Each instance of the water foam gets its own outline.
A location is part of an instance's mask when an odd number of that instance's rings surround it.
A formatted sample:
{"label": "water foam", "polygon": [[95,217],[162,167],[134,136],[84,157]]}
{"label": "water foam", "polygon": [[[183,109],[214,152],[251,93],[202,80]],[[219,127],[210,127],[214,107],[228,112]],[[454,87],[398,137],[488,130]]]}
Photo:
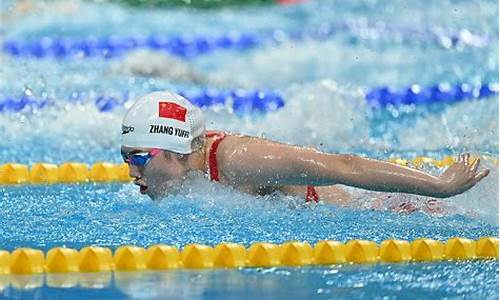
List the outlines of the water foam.
{"label": "water foam", "polygon": [[[212,107],[205,110],[208,129],[227,130],[231,132],[259,136],[297,145],[312,146],[326,151],[341,152],[354,152],[360,151],[382,152],[426,150],[439,152],[444,149],[457,153],[463,151],[489,151],[498,147],[498,107],[492,99],[465,102],[445,107],[442,111],[434,112],[430,109],[421,113],[411,112],[394,119],[383,120],[381,124],[389,124],[382,135],[373,133],[374,120],[377,112],[367,105],[359,88],[339,84],[332,80],[322,80],[305,84],[294,84],[282,92],[287,101],[283,109],[264,115],[240,115],[227,106]],[[120,122],[126,108],[118,108],[112,113],[101,113],[90,100],[83,100],[82,104],[69,104],[64,101],[55,102],[55,106],[34,113],[26,112],[19,114],[0,114],[0,127],[5,133],[0,145],[6,147],[14,143],[23,144],[32,141],[42,142],[46,140],[74,149],[73,145],[97,147],[104,150],[118,147],[120,139]],[[471,114],[472,110],[479,112]],[[406,122],[409,117],[412,121]]]}
{"label": "water foam", "polygon": [[215,109],[207,111],[207,127],[213,129],[219,129],[269,138],[292,144],[314,146],[321,148],[338,149],[349,149],[366,143],[368,138],[369,122],[371,111],[366,107],[360,91],[342,88],[335,82],[331,80],[323,80],[309,84],[294,85],[283,92],[287,101],[285,107],[275,112],[262,116],[249,116],[241,118],[227,110],[221,109]]}
{"label": "water foam", "polygon": [[399,126],[395,131],[402,149],[435,149],[450,148],[456,151],[463,151],[493,149],[498,149],[499,126],[497,97],[493,97],[489,99],[463,102],[445,108],[443,112],[435,114],[431,113],[422,118],[418,118],[412,127]]}

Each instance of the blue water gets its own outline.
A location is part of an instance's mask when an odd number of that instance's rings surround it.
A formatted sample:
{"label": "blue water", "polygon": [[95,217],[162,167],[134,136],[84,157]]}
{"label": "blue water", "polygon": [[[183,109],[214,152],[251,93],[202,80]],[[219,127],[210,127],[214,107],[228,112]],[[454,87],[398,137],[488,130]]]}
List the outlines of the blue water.
{"label": "blue water", "polygon": [[[402,217],[395,213],[366,210],[354,210],[325,205],[302,207],[296,199],[285,199],[281,196],[272,196],[257,198],[226,189],[211,183],[206,183],[204,178],[197,177],[189,180],[182,188],[183,195],[170,196],[158,203],[136,195],[136,188],[117,184],[108,184],[73,186],[30,187],[2,188],[2,192],[7,199],[0,204],[3,248],[10,250],[23,246],[30,246],[46,250],[59,245],[77,248],[90,244],[98,244],[115,248],[120,245],[129,244],[144,246],[160,243],[171,244],[179,247],[194,242],[215,245],[223,241],[232,241],[249,245],[256,241],[267,241],[279,243],[289,240],[301,240],[313,243],[323,239],[341,240],[368,239],[378,242],[392,238],[412,240],[422,237],[432,237],[443,241],[458,235],[474,239],[484,236],[496,235],[498,227],[461,215],[434,217],[419,212]],[[210,190],[210,197],[205,195]]]}
{"label": "blue water", "polygon": [[[414,84],[431,85],[442,82],[475,84],[498,81],[498,3],[494,1],[353,1],[345,2],[317,1],[286,7],[236,8],[205,11],[178,9],[151,11],[77,1],[68,7],[41,6],[35,14],[11,10],[12,0],[0,4],[0,40],[34,41],[45,36],[74,38],[115,36],[182,35],[224,34],[230,31],[259,32],[271,29],[290,31],[330,24],[351,26],[326,40],[309,40],[257,47],[246,51],[224,50],[186,60],[178,59],[203,78],[203,83],[136,76],[124,72],[126,55],[107,60],[101,58],[67,59],[12,57],[0,53],[0,94],[20,98],[23,94],[52,99],[51,107],[17,113],[0,112],[0,163],[17,162],[28,164],[41,161],[59,164],[71,160],[90,164],[99,161],[120,162],[119,147],[120,124],[125,107],[106,113],[99,112],[94,103],[98,95],[139,95],[157,89],[200,89],[204,87],[276,89],[283,95],[287,105],[281,110],[263,115],[238,116],[228,107],[206,108],[207,127],[261,136],[299,145],[311,145],[328,152],[348,152],[383,159],[393,156],[411,157],[424,154],[436,158],[468,151],[498,159],[498,97],[443,105],[374,109],[366,104],[364,93],[367,89],[385,85],[404,87]],[[304,241],[366,239],[378,242],[391,238],[412,239],[428,237],[443,241],[455,236],[473,238],[498,235],[498,165],[492,160],[484,160],[481,167],[491,168],[491,174],[472,190],[442,202],[447,208],[446,213],[430,215],[422,212],[402,216],[389,210],[372,210],[374,199],[381,195],[354,190],[360,208],[344,208],[327,205],[303,205],[303,200],[278,195],[254,197],[209,182],[201,174],[194,174],[173,194],[156,203],[139,194],[135,186],[126,184],[100,184],[0,187],[0,248],[10,250],[26,246],[46,250],[56,246],[79,248],[93,243],[113,248],[125,244],[144,246],[159,243],[181,246],[193,242],[215,245],[223,241],[241,243],[247,246],[256,241],[283,242],[289,240]],[[418,299],[441,298],[498,299],[498,261],[362,266],[339,266],[316,268],[142,273],[109,275],[104,288],[88,289],[76,276],[71,288],[48,287],[49,278],[37,277],[18,279],[36,282],[31,290],[22,290],[13,286],[2,289],[5,278],[0,277],[0,296],[10,298],[141,298],[291,298],[393,298]],[[483,45],[448,46],[434,39],[430,32],[457,32],[465,29],[486,39]],[[422,197],[396,196],[417,204],[422,203]],[[428,168],[437,175],[439,170]]]}

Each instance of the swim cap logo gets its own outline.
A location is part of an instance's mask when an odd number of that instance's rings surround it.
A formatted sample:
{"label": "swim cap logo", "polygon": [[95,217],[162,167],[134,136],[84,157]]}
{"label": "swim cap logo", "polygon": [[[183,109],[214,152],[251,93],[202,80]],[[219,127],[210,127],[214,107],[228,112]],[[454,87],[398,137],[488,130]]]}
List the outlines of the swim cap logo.
{"label": "swim cap logo", "polygon": [[122,125],[122,135],[125,134],[127,134],[134,131],[134,127],[132,126],[128,126]]}
{"label": "swim cap logo", "polygon": [[176,103],[170,102],[159,102],[159,117],[164,118],[174,119],[183,122],[185,122],[187,110],[186,108]]}

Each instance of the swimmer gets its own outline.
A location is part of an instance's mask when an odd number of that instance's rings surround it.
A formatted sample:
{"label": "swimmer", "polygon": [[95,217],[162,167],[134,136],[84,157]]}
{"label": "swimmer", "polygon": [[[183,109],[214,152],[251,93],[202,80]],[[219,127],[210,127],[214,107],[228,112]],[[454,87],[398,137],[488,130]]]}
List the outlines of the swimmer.
{"label": "swimmer", "polygon": [[141,194],[146,194],[153,199],[158,199],[168,194],[174,186],[178,186],[186,177],[189,172],[202,172],[212,181],[229,186],[246,193],[261,195],[277,192],[305,198],[305,202],[322,202],[348,206],[354,202],[351,195],[339,185],[349,186],[377,192],[412,194],[436,198],[447,198],[467,191],[490,173],[487,169],[479,171],[479,159],[471,159],[470,154],[461,154],[456,161],[439,176],[434,176],[424,172],[389,162],[359,157],[351,154],[334,154],[324,153],[314,149],[289,145],[261,138],[218,131],[206,131],[202,111],[180,95],[164,91],[151,93],[137,100],[125,115],[122,124],[122,138],[121,153],[124,160],[129,166],[130,176],[134,178],[134,184],[139,186]]}
{"label": "swimmer", "polygon": [[218,75],[214,74],[205,75],[194,67],[187,61],[168,53],[168,51],[161,51],[141,48],[124,53],[124,56],[112,64],[109,73],[118,75],[139,76],[171,81],[171,82],[194,85],[207,86],[218,88],[229,88],[232,86],[247,86],[242,82],[238,82],[237,78],[222,78]]}
{"label": "swimmer", "polygon": [[111,69],[113,73],[137,76],[160,78],[169,80],[181,83],[209,85],[210,81],[202,75],[197,72],[185,62],[165,52],[154,51],[145,49],[138,49],[125,54],[123,60],[113,65]]}

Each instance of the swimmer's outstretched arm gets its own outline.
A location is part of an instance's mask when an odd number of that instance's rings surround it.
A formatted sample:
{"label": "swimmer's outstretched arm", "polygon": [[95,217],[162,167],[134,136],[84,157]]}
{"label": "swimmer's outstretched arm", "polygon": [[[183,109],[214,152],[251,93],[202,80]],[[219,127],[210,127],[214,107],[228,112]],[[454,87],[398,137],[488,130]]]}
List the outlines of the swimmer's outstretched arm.
{"label": "swimmer's outstretched arm", "polygon": [[433,176],[425,172],[388,162],[364,158],[348,154],[326,154],[310,148],[297,147],[257,138],[238,137],[239,141],[228,142],[220,158],[220,167],[225,177],[231,182],[237,184],[268,185],[272,186],[293,185],[328,185],[341,184],[375,191],[407,193],[440,198],[450,197],[464,192],[472,187],[489,173],[489,169],[478,172],[479,158],[471,162],[469,154],[460,155],[457,161],[440,176]]}

